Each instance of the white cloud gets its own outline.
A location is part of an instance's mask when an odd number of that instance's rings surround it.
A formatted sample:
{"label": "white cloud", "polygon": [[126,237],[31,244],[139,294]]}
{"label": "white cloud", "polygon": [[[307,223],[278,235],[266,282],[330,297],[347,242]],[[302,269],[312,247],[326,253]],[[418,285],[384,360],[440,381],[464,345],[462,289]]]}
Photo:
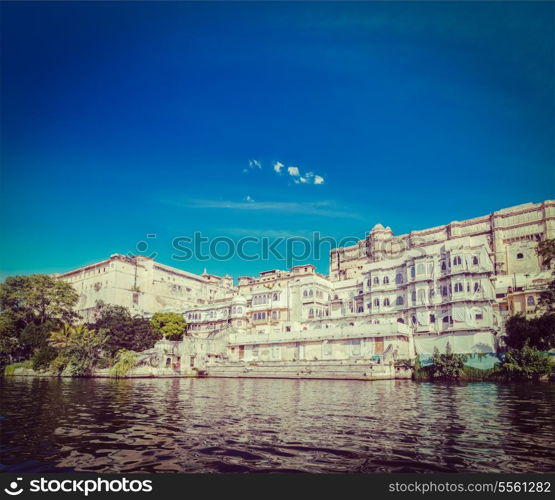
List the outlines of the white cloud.
{"label": "white cloud", "polygon": [[300,176],[299,168],[294,166],[291,166],[287,168],[288,174],[291,176],[297,177]]}
{"label": "white cloud", "polygon": [[322,176],[316,175],[315,174],[314,180],[314,184],[319,185],[324,183],[324,178]]}
{"label": "white cloud", "polygon": [[284,166],[284,164],[278,161],[276,161],[273,166],[274,171],[279,174],[283,173],[281,171]]}
{"label": "white cloud", "polygon": [[249,167],[252,168],[256,167],[260,169],[262,168],[262,166],[260,162],[258,160],[252,159],[253,160],[249,160]]}
{"label": "white cloud", "polygon": [[338,207],[333,201],[299,202],[269,201],[261,202],[239,201],[204,199],[189,199],[184,201],[174,201],[168,200],[164,202],[172,206],[191,209],[227,209],[243,211],[270,212],[280,214],[296,214],[311,215],[327,217],[336,217],[360,219],[362,217],[357,214],[355,210],[345,210],[346,206]]}
{"label": "white cloud", "polygon": [[247,195],[244,199],[244,201],[251,203],[253,203],[256,201],[249,195]]}

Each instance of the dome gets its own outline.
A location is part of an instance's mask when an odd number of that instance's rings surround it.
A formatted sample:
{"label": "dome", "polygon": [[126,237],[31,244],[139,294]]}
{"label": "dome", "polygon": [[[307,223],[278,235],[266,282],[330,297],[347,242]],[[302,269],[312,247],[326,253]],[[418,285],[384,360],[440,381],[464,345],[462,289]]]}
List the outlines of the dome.
{"label": "dome", "polygon": [[380,230],[384,230],[384,226],[380,223],[378,223],[373,227],[372,232]]}

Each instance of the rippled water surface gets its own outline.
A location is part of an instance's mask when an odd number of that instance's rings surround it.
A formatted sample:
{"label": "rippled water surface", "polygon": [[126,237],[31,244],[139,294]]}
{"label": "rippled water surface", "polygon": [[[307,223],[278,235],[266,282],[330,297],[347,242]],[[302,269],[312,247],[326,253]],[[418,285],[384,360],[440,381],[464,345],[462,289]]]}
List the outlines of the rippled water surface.
{"label": "rippled water surface", "polygon": [[461,472],[554,472],[555,384],[520,384],[475,383],[454,385],[392,381],[369,382],[314,380],[192,379],[137,379],[133,380],[12,378],[1,380],[1,466],[4,471],[39,472],[72,471],[131,472]]}

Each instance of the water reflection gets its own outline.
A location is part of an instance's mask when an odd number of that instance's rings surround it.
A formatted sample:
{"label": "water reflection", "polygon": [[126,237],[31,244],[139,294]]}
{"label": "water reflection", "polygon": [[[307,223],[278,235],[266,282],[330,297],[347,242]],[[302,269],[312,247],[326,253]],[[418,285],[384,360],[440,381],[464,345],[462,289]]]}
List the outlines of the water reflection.
{"label": "water reflection", "polygon": [[555,472],[555,456],[553,451],[555,384],[507,384],[479,383],[452,385],[399,381],[359,382],[353,381],[214,379],[144,379],[130,380],[10,378],[0,382],[2,408],[0,461],[4,471],[191,472],[496,472]]}

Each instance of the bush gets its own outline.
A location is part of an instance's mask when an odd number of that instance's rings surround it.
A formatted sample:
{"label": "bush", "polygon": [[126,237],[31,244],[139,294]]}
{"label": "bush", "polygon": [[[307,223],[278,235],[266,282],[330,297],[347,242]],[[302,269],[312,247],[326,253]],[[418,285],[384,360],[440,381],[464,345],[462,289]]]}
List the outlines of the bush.
{"label": "bush", "polygon": [[31,360],[32,362],[32,369],[38,371],[43,370],[47,370],[52,362],[58,355],[58,350],[50,345],[45,345],[36,350]]}
{"label": "bush", "polygon": [[526,345],[521,349],[515,349],[507,352],[497,371],[502,374],[510,380],[526,379],[531,380],[536,380],[551,376],[553,371],[553,367],[547,355],[530,346]]}
{"label": "bush", "polygon": [[29,360],[25,361],[10,364],[5,367],[4,371],[4,375],[6,376],[10,376],[14,375],[16,369],[19,368],[32,368],[32,362]]}
{"label": "bush", "polygon": [[54,372],[54,373],[61,374],[69,362],[69,360],[68,356],[62,353],[61,353],[57,355],[57,357],[51,362],[50,366],[50,370]]}
{"label": "bush", "polygon": [[136,366],[135,354],[132,352],[121,348],[117,355],[117,360],[114,365],[110,368],[109,372],[111,376],[118,378],[126,376],[130,370]]}
{"label": "bush", "polygon": [[429,372],[432,377],[437,379],[452,380],[456,380],[460,378],[464,375],[464,364],[467,359],[467,356],[462,354],[454,354],[449,343],[447,342],[445,354],[440,354],[438,348],[434,348],[432,359],[433,365],[429,367]]}

